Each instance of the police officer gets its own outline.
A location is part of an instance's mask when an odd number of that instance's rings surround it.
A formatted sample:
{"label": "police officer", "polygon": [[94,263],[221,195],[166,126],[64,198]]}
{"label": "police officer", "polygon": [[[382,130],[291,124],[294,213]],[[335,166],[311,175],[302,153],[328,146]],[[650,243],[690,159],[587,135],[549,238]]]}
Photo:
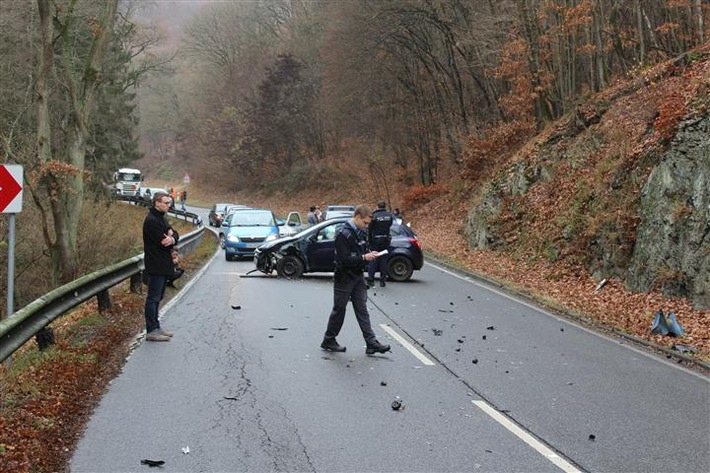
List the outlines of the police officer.
{"label": "police officer", "polygon": [[[380,251],[388,249],[391,241],[390,228],[394,220],[394,215],[386,210],[386,204],[383,200],[377,203],[378,209],[373,213],[371,222],[368,229],[368,239],[370,243],[370,248],[374,251]],[[369,262],[367,283],[370,287],[374,285],[375,272],[379,271],[380,275],[380,286],[385,288],[388,269],[389,254],[385,254]]]}
{"label": "police officer", "polygon": [[377,253],[368,249],[366,230],[372,219],[371,211],[366,205],[356,207],[353,218],[345,224],[338,232],[335,239],[334,305],[329,317],[327,328],[321,345],[322,349],[335,352],[346,352],[346,347],[339,345],[336,339],[343,325],[347,302],[351,299],[356,318],[366,342],[366,354],[384,353],[390,350],[390,346],[381,344],[377,339],[371,327],[370,319],[366,304],[367,300],[367,287],[362,273],[369,262],[377,258]]}

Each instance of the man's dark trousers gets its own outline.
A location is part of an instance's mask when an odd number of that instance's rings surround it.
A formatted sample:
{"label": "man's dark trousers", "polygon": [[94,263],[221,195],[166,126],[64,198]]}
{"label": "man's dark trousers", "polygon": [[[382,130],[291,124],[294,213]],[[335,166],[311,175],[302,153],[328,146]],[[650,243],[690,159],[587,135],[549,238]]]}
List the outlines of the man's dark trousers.
{"label": "man's dark trousers", "polygon": [[[374,281],[375,277],[375,273],[379,271],[380,277],[380,281],[385,284],[388,271],[389,254],[384,254],[373,260],[369,263],[368,270],[368,281]],[[382,251],[380,250],[374,250],[377,251]]]}
{"label": "man's dark trousers", "polygon": [[150,274],[148,277],[148,291],[146,299],[145,308],[146,333],[152,332],[160,328],[158,317],[159,309],[159,305],[164,296],[167,279],[165,275]]}
{"label": "man's dark trousers", "polygon": [[343,271],[336,271],[334,278],[334,305],[330,315],[325,337],[326,340],[332,340],[338,335],[343,325],[347,303],[351,299],[356,317],[366,343],[376,339],[375,333],[372,330],[367,309],[367,286],[362,275]]}

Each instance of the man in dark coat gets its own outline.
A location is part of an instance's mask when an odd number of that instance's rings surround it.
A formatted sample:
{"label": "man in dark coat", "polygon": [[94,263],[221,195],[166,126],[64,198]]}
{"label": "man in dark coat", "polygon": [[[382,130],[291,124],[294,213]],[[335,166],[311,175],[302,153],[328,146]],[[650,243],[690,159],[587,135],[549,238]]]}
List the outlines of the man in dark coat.
{"label": "man in dark coat", "polygon": [[342,226],[335,238],[334,304],[330,316],[324,338],[321,344],[322,349],[335,352],[346,352],[346,347],[339,345],[336,339],[343,325],[347,303],[351,299],[356,317],[366,343],[366,354],[384,353],[390,350],[390,346],[381,344],[377,339],[371,327],[370,319],[367,307],[367,288],[363,275],[367,263],[378,257],[377,253],[368,249],[366,231],[372,217],[370,209],[365,206],[358,206],[352,219]]}
{"label": "man in dark coat", "polygon": [[[386,210],[386,204],[383,200],[378,203],[378,209],[373,213],[371,222],[368,229],[368,236],[371,250],[379,252],[388,249],[391,241],[390,230],[394,220],[394,215]],[[369,263],[367,284],[372,287],[374,284],[375,273],[379,271],[380,275],[380,286],[385,288],[388,269],[389,254],[383,254]]]}
{"label": "man in dark coat", "polygon": [[167,193],[157,192],[152,196],[152,205],[143,223],[144,260],[145,267],[144,274],[147,280],[148,290],[145,304],[146,340],[151,341],[169,341],[173,334],[161,328],[158,316],[160,302],[163,298],[167,281],[174,275],[175,268],[171,252],[179,239],[179,234],[167,223],[166,214],[170,207],[172,201]]}

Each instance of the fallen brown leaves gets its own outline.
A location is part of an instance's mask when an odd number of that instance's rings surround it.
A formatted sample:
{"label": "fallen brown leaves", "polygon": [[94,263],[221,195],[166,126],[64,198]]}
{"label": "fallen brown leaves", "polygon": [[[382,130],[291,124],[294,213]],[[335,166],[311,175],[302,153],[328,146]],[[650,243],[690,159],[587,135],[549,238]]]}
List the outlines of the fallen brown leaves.
{"label": "fallen brown leaves", "polygon": [[[463,235],[463,222],[466,214],[460,207],[452,206],[450,198],[433,202],[425,209],[417,210],[408,216],[422,241],[423,248],[440,258],[450,261],[470,271],[480,274],[533,297],[542,302],[582,319],[586,319],[669,349],[676,343],[695,346],[698,350],[697,357],[706,361],[710,360],[710,311],[695,310],[687,300],[678,298],[668,298],[657,292],[637,293],[626,290],[620,281],[611,279],[600,291],[595,291],[598,284],[584,268],[557,263],[527,262],[496,251],[484,250],[469,250]],[[665,312],[674,311],[686,334],[677,338],[650,335],[650,328],[654,315],[660,308]]]}
{"label": "fallen brown leaves", "polygon": [[37,352],[32,342],[15,356],[17,363],[29,364],[25,369],[1,370],[0,384],[3,392],[3,403],[0,407],[0,470],[6,472],[43,471],[63,471],[83,426],[106,384],[116,376],[128,351],[128,342],[140,329],[143,323],[142,312],[143,300],[141,296],[128,294],[114,296],[114,309],[96,317],[96,303],[88,303],[78,309],[54,328],[57,345],[43,352]]}

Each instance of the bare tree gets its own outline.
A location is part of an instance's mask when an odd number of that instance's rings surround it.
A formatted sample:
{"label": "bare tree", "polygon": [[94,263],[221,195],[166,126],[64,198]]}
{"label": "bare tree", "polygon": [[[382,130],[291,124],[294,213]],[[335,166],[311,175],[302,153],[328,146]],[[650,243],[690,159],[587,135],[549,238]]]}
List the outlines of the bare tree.
{"label": "bare tree", "polygon": [[[41,34],[41,44],[36,86],[37,94],[37,147],[40,164],[37,174],[38,183],[49,199],[53,228],[53,240],[45,214],[43,232],[52,256],[54,276],[57,282],[67,282],[78,276],[77,232],[84,192],[84,169],[89,133],[88,125],[97,89],[101,81],[101,68],[102,58],[109,40],[117,7],[117,0],[106,0],[100,17],[90,17],[89,51],[81,58],[74,44],[73,29],[74,23],[77,19],[75,10],[76,2],[71,2],[62,9],[52,0],[37,0]],[[67,124],[58,147],[53,149],[52,132],[50,116],[50,80],[56,74],[64,91],[68,107]],[[32,194],[39,207],[44,208],[39,188],[32,188]]]}

